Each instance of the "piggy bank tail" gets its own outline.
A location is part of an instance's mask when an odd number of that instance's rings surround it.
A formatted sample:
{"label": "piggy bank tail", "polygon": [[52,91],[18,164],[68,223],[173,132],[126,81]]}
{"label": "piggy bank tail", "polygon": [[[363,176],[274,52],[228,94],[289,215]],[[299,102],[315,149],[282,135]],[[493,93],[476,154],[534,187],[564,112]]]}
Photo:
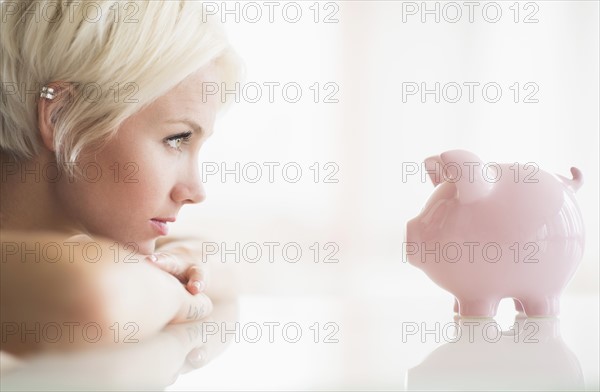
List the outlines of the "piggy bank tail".
{"label": "piggy bank tail", "polygon": [[573,192],[575,192],[582,186],[583,182],[583,176],[580,170],[575,167],[571,167],[571,169],[570,170],[573,178],[569,179],[563,176],[559,175],[558,176],[565,185],[571,188]]}

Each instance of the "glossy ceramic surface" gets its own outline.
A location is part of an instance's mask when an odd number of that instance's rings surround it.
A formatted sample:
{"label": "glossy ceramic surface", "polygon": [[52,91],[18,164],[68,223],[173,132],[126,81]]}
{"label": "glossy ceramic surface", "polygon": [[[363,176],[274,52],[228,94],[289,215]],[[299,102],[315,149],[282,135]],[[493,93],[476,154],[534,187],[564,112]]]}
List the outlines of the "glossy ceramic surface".
{"label": "glossy ceramic surface", "polygon": [[575,193],[582,184],[582,175],[578,169],[571,167],[572,179],[550,174],[538,168],[537,164],[508,164],[486,163],[474,154],[463,150],[454,150],[426,159],[425,167],[436,189],[419,215],[408,222],[405,248],[408,261],[425,272],[432,280],[455,296],[455,309],[461,316],[491,317],[495,315],[499,301],[504,298],[514,298],[516,308],[530,316],[553,316],[559,314],[559,296],[581,262],[584,246],[584,230],[582,217],[575,198]]}

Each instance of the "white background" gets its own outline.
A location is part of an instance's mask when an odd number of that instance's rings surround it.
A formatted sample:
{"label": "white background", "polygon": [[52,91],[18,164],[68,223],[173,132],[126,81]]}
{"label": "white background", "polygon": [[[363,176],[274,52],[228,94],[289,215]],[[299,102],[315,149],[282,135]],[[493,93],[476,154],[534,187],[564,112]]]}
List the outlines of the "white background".
{"label": "white background", "polygon": [[[314,2],[298,2],[304,14],[298,23],[288,23],[282,15],[283,2],[275,10],[273,23],[269,23],[266,6],[258,1],[263,17],[255,24],[244,18],[244,3],[238,3],[239,23],[233,14],[223,14],[231,40],[247,67],[246,83],[280,82],[270,103],[265,85],[262,99],[252,104],[244,95],[218,123],[215,134],[207,144],[201,161],[234,168],[234,163],[297,163],[304,170],[300,181],[291,184],[276,169],[274,183],[268,182],[266,165],[260,182],[236,181],[231,173],[223,183],[218,175],[209,176],[206,182],[208,197],[203,205],[188,208],[174,232],[194,233],[233,249],[235,243],[298,242],[306,256],[296,263],[287,263],[278,252],[274,262],[232,262],[234,255],[226,262],[240,274],[241,319],[298,320],[338,320],[345,342],[331,349],[277,345],[234,347],[202,372],[181,378],[172,388],[218,388],[402,388],[405,369],[415,365],[437,346],[431,342],[409,346],[393,343],[399,330],[391,327],[402,320],[451,320],[452,297],[411,265],[403,263],[402,246],[406,221],[417,215],[434,187],[417,176],[402,181],[403,163],[420,163],[426,157],[457,148],[473,151],[485,162],[534,162],[543,170],[568,176],[571,165],[582,170],[585,181],[577,196],[586,227],[586,247],[582,263],[565,291],[561,318],[562,336],[580,361],[588,388],[598,385],[598,255],[599,57],[598,2],[590,1],[496,2],[503,14],[495,24],[488,21],[481,12],[488,2],[479,2],[469,23],[468,8],[458,1],[463,16],[454,24],[455,10],[440,1],[440,23],[430,14],[421,22],[421,1],[417,15],[403,15],[409,1],[342,1],[333,6],[319,3],[319,23],[314,23]],[[429,95],[424,103],[418,95],[402,99],[402,84],[408,82],[436,84],[479,82],[471,103],[465,86],[457,104]],[[333,242],[339,246],[336,264],[315,263],[309,245]],[[316,83],[336,83],[338,103],[314,102],[314,92],[308,88]],[[336,183],[313,182],[313,162],[337,164]],[[285,102],[281,86],[291,81],[301,85],[303,97],[298,103]],[[487,103],[480,87],[491,81],[502,87],[502,97],[497,103]],[[505,327],[514,313],[508,301],[502,301],[499,317]],[[523,90],[524,83],[535,83],[537,104],[522,102],[531,89]],[[517,81],[521,87],[518,103],[510,87]],[[333,11],[337,23],[323,23],[323,19]],[[494,19],[496,7],[488,10],[487,18]],[[527,15],[537,23],[523,23]],[[250,8],[246,9],[252,19],[256,13]],[[427,2],[431,10],[437,2]],[[520,11],[515,23],[515,7]]]}
{"label": "white background", "polygon": [[[426,157],[457,148],[473,151],[485,162],[533,162],[542,170],[570,177],[569,168],[576,165],[584,174],[584,185],[576,194],[585,222],[587,240],[584,259],[568,291],[598,294],[598,157],[599,133],[598,110],[598,3],[594,1],[519,2],[519,23],[515,23],[514,2],[497,2],[503,14],[497,23],[487,22],[482,13],[487,2],[478,2],[470,24],[467,7],[458,2],[463,15],[457,23],[449,23],[457,11],[441,1],[439,24],[432,13],[421,23],[421,3],[388,1],[349,1],[319,4],[319,23],[314,23],[314,2],[298,2],[303,12],[299,22],[289,24],[282,15],[284,2],[274,8],[273,23],[269,23],[267,6],[257,1],[263,17],[256,23],[250,23],[256,12],[244,2],[231,2],[226,9],[239,11],[230,15],[217,3],[233,44],[245,62],[247,73],[245,83],[263,85],[261,100],[250,104],[256,89],[249,89],[217,124],[214,136],[207,143],[201,160],[206,164],[226,165],[228,169],[254,162],[263,166],[262,178],[255,184],[244,179],[256,174],[252,168],[237,184],[232,173],[222,183],[220,173],[206,176],[207,200],[200,206],[187,207],[174,231],[198,234],[226,244],[271,241],[307,243],[336,241],[340,246],[339,266],[314,270],[333,286],[338,275],[365,268],[373,279],[387,267],[401,263],[405,222],[418,214],[433,187],[416,175],[402,181],[403,164],[421,163]],[[309,263],[262,265],[241,262],[238,267],[253,275],[244,282],[250,292],[304,292],[307,283],[294,275],[315,267]],[[468,99],[468,88],[463,86],[460,102],[435,101],[430,93],[423,104],[419,95],[410,96],[402,103],[402,82],[436,84],[478,82],[471,104]],[[410,285],[417,291],[425,288],[427,277],[412,278],[412,267],[404,264],[397,278],[399,286]],[[322,175],[332,172],[322,166],[331,161],[340,169],[334,176],[338,183],[315,183],[310,166],[318,161]],[[281,86],[291,81],[299,84],[303,94],[298,104],[285,102]],[[487,103],[481,87],[491,81],[501,86],[503,95],[497,103]],[[290,184],[279,169],[291,161],[303,169],[301,180]],[[324,83],[339,85],[338,103],[324,103]],[[537,84],[536,103],[523,103],[525,96],[534,90],[522,87],[529,82]],[[273,184],[269,182],[266,162],[278,162]],[[265,82],[279,83],[271,104]],[[314,103],[313,83],[321,83],[320,103]],[[408,3],[420,8],[416,15],[402,14]],[[518,104],[510,86],[520,82]],[[311,286],[312,292],[329,291],[330,286]],[[493,19],[496,7],[487,7],[487,19]],[[337,23],[322,23],[327,14],[337,19]],[[538,23],[523,23],[527,15]],[[288,18],[295,16],[291,7]],[[436,2],[427,3],[432,10]]]}

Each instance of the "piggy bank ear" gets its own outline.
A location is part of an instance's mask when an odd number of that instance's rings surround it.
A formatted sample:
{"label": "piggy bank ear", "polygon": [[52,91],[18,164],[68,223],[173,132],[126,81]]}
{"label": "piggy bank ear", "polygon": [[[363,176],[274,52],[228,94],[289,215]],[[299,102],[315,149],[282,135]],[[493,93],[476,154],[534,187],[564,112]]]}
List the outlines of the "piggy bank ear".
{"label": "piggy bank ear", "polygon": [[443,179],[456,185],[458,193],[457,197],[460,203],[467,204],[474,202],[486,196],[493,189],[493,183],[485,179],[483,175],[483,164],[479,157],[469,151],[461,150],[453,150],[442,153],[440,157],[443,164],[442,173]]}
{"label": "piggy bank ear", "polygon": [[432,156],[425,159],[424,163],[426,171],[428,174],[434,186],[438,185],[443,181],[442,172],[443,164],[441,160],[440,156]]}

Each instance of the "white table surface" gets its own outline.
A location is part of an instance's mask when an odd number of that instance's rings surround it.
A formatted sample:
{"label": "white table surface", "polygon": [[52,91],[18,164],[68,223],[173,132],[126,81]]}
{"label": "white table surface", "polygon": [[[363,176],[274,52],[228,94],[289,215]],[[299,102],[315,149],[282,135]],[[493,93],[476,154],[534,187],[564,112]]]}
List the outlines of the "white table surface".
{"label": "white table surface", "polygon": [[[2,389],[106,389],[195,390],[302,390],[367,389],[372,390],[453,389],[457,390],[474,389],[577,389],[598,390],[599,382],[598,298],[593,296],[565,295],[562,299],[562,311],[559,318],[516,319],[522,334],[496,338],[497,324],[506,332],[516,315],[509,301],[502,301],[496,319],[454,319],[451,300],[445,297],[371,296],[349,293],[343,297],[311,296],[308,286],[305,296],[242,296],[234,303],[218,305],[211,321],[182,326],[176,333],[127,347],[119,351],[101,350],[77,354],[40,356],[2,377]],[[200,360],[185,360],[192,346],[200,347]],[[461,338],[454,342],[457,325],[461,332]],[[294,343],[297,330],[303,335]],[[269,324],[272,329],[272,343],[269,339]],[[238,328],[238,342],[234,332]]]}

